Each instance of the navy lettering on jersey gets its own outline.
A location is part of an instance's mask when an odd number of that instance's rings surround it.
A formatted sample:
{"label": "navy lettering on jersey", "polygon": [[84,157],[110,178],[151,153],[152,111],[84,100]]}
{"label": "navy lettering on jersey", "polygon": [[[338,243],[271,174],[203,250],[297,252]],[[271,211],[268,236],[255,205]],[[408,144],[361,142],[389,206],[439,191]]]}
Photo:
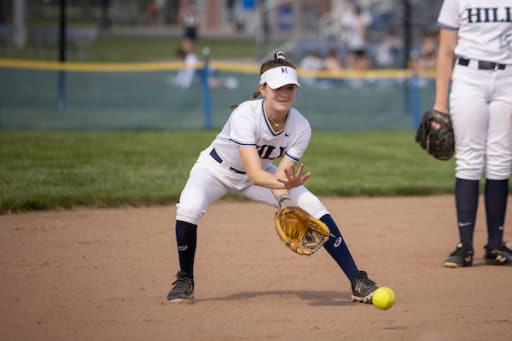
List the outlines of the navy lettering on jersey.
{"label": "navy lettering on jersey", "polygon": [[512,11],[511,7],[504,7],[503,11],[496,7],[490,8],[481,8],[477,7],[475,8],[467,8],[466,11],[467,11],[468,23],[487,23],[508,22],[512,22]]}
{"label": "navy lettering on jersey", "polygon": [[481,21],[480,14],[480,8],[475,8],[477,9],[472,8],[468,8],[467,10],[468,14],[468,21],[469,23],[473,23],[474,22],[473,19],[475,19],[475,22],[479,22]]}
{"label": "navy lettering on jersey", "polygon": [[279,151],[278,155],[271,156],[276,149],[276,146],[264,145],[263,146],[259,146],[257,147],[258,153],[261,159],[275,160],[280,158],[284,155],[285,147],[279,147]]}
{"label": "navy lettering on jersey", "polygon": [[484,8],[485,17],[484,22],[490,22],[489,17],[489,12],[490,8]]}

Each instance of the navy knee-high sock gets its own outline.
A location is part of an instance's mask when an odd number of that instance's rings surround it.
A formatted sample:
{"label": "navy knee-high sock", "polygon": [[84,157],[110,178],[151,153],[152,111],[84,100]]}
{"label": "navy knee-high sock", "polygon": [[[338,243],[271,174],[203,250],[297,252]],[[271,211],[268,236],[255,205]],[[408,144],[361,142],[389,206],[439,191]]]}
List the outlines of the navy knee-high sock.
{"label": "navy knee-high sock", "polygon": [[194,271],[194,261],[196,248],[197,236],[197,225],[192,224],[184,221],[176,220],[176,237],[179,260],[180,270],[187,273],[193,279]]}
{"label": "navy knee-high sock", "polygon": [[455,186],[455,196],[457,219],[457,223],[460,239],[461,242],[470,247],[473,248],[473,239],[479,196],[479,180],[468,180],[457,178]]}
{"label": "navy knee-high sock", "polygon": [[503,241],[504,226],[509,188],[509,183],[508,179],[504,180],[492,180],[486,179],[484,196],[485,194],[485,203],[487,223],[488,239],[487,249],[490,250],[500,247]]}
{"label": "navy knee-high sock", "polygon": [[355,279],[358,269],[346,243],[342,236],[340,231],[330,214],[327,214],[319,219],[327,225],[331,234],[335,237],[330,237],[328,241],[323,245],[327,251],[340,267],[351,282]]}

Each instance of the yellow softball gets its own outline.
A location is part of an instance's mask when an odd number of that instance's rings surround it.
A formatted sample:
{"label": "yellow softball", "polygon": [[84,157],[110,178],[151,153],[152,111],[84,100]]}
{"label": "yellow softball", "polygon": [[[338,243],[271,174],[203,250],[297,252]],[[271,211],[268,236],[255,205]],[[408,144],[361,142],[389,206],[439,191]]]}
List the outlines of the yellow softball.
{"label": "yellow softball", "polygon": [[393,290],[391,288],[387,287],[379,287],[373,294],[372,299],[373,305],[377,308],[382,310],[386,310],[390,308],[394,305],[395,301],[395,294]]}

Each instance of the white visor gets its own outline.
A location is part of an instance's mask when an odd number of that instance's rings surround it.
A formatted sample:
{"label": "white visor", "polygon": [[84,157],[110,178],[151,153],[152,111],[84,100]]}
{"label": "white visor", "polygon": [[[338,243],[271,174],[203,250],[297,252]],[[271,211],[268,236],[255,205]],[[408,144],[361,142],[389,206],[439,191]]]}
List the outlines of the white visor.
{"label": "white visor", "polygon": [[292,84],[296,85],[300,87],[297,77],[297,73],[295,69],[291,67],[287,66],[282,66],[278,67],[275,67],[268,70],[261,74],[259,84],[268,84],[270,88],[275,89],[279,88],[285,85]]}

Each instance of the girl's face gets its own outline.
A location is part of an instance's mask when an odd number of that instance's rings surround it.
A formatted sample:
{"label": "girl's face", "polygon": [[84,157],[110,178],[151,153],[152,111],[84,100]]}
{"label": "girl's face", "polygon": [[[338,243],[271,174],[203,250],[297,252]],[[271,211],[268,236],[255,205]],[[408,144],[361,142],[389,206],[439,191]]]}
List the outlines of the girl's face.
{"label": "girl's face", "polygon": [[290,109],[293,105],[295,100],[297,88],[296,84],[288,84],[276,89],[272,89],[264,83],[263,85],[259,85],[259,89],[265,100],[265,109],[270,112],[278,114],[286,114]]}

